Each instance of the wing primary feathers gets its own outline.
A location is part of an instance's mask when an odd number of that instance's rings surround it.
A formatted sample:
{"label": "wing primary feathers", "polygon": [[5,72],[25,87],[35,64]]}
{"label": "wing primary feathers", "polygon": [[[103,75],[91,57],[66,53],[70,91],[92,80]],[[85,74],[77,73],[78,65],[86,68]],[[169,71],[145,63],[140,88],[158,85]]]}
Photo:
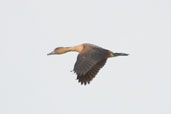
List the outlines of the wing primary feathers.
{"label": "wing primary feathers", "polygon": [[77,75],[77,79],[79,83],[80,82],[82,84],[86,85],[88,83],[89,85],[90,81],[92,81],[95,76],[99,71],[105,64],[106,63],[106,59],[105,59],[101,61],[95,65],[86,73],[82,75]]}

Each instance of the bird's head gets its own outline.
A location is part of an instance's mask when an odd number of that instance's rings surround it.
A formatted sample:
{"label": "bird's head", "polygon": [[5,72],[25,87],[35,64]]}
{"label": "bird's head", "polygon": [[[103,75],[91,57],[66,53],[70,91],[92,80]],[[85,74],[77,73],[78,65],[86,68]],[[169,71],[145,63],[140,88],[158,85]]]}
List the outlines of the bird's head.
{"label": "bird's head", "polygon": [[68,52],[69,51],[69,47],[58,47],[56,48],[51,52],[46,55],[50,55],[61,54]]}

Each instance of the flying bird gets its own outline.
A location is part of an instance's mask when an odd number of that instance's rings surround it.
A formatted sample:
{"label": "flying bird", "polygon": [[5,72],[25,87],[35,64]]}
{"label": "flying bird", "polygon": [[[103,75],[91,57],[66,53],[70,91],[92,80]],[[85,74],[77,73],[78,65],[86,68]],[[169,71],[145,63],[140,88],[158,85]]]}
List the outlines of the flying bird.
{"label": "flying bird", "polygon": [[128,56],[128,54],[124,53],[115,53],[111,51],[100,47],[93,44],[85,43],[83,44],[71,47],[58,47],[51,52],[52,53],[46,54],[48,55],[63,54],[67,52],[74,51],[79,53],[77,57],[76,63],[75,63],[73,71],[76,73],[78,82],[85,85],[90,83],[99,71],[105,64],[108,58],[112,57],[123,56]]}

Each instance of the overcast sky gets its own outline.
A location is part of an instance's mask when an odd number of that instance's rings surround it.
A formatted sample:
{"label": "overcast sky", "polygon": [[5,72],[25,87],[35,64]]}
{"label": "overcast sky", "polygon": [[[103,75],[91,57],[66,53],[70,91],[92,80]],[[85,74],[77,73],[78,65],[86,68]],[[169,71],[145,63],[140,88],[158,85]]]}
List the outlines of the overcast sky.
{"label": "overcast sky", "polygon": [[[171,114],[171,1],[167,0],[1,0],[0,3],[0,76],[0,114]],[[55,48],[61,46],[74,46],[82,43],[92,43],[113,51],[129,53],[129,57],[124,57],[110,58],[104,67],[98,74],[94,80],[89,85],[85,86],[80,85],[76,79],[76,75],[72,72],[74,64],[76,60],[77,54],[73,52],[62,55],[48,56],[46,55]]]}

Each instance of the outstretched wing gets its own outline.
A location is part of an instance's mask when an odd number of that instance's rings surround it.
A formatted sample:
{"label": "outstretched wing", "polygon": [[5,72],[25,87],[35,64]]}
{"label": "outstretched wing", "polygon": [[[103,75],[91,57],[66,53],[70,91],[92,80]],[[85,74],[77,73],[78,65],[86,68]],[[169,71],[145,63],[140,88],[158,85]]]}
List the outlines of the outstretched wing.
{"label": "outstretched wing", "polygon": [[108,51],[100,48],[101,49],[97,48],[94,48],[84,53],[79,54],[77,58],[77,60],[74,66],[74,72],[76,72],[76,74],[82,76],[80,75],[85,75],[91,68],[92,70],[93,65],[94,66],[101,61],[101,60],[106,59],[106,55],[108,54]]}
{"label": "outstretched wing", "polygon": [[85,74],[81,75],[77,75],[77,80],[82,84],[86,85],[87,83],[91,83],[90,82],[96,75],[99,71],[105,64],[107,59],[104,59],[102,60],[96,64]]}

